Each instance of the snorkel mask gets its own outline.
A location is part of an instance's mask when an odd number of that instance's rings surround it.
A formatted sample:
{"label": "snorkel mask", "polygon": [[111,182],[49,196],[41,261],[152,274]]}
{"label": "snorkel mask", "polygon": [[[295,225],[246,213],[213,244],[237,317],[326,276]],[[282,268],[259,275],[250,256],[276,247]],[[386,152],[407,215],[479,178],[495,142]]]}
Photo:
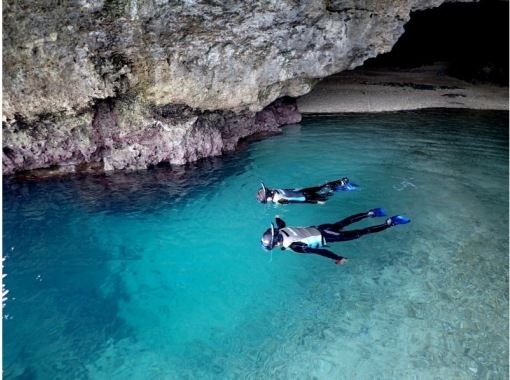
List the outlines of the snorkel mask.
{"label": "snorkel mask", "polygon": [[276,244],[275,237],[275,230],[274,225],[272,222],[271,225],[270,229],[267,229],[262,236],[261,241],[261,245],[264,250],[269,251],[273,249]]}
{"label": "snorkel mask", "polygon": [[258,191],[256,197],[257,201],[261,203],[267,203],[267,199],[270,195],[270,193],[266,188],[263,183],[261,183],[261,187]]}

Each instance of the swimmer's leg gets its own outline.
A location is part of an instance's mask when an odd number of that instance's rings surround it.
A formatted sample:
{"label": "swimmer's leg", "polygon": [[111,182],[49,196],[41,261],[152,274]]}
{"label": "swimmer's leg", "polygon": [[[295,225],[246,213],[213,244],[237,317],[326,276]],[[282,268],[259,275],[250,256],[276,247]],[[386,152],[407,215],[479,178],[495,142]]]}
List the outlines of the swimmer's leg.
{"label": "swimmer's leg", "polygon": [[344,227],[348,225],[352,224],[366,218],[370,217],[374,217],[385,216],[386,214],[383,208],[375,208],[366,212],[353,215],[331,225],[333,229],[339,231]]}
{"label": "swimmer's leg", "polygon": [[400,215],[395,215],[388,219],[382,224],[361,229],[346,231],[345,230],[339,231],[332,231],[331,227],[321,230],[327,242],[336,242],[352,240],[357,239],[362,236],[367,234],[379,232],[391,227],[401,224],[406,224],[410,222],[410,219],[404,216]]}
{"label": "swimmer's leg", "polygon": [[337,231],[339,231],[344,227],[353,223],[355,223],[371,216],[369,212],[363,212],[365,213],[361,213],[353,215],[352,215],[342,220],[331,225],[331,228]]}
{"label": "swimmer's leg", "polygon": [[387,229],[393,226],[391,224],[386,222],[382,224],[361,229],[347,231],[343,230],[338,235],[331,238],[330,236],[326,236],[326,240],[331,242],[335,242],[346,241],[357,239],[364,235],[379,232]]}

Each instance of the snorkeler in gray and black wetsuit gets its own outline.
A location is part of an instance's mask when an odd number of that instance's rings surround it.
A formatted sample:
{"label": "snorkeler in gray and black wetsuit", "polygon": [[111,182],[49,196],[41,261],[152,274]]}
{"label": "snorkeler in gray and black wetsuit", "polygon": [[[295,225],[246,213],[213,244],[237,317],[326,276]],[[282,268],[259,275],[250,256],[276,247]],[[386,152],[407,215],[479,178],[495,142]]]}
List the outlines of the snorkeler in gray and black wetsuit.
{"label": "snorkeler in gray and black wetsuit", "polygon": [[266,203],[271,202],[279,204],[298,203],[324,203],[335,191],[350,191],[355,190],[358,186],[350,182],[348,178],[345,177],[339,180],[328,182],[320,186],[292,189],[267,189],[264,184],[261,184],[261,188],[258,190],[256,198],[261,203]]}
{"label": "snorkeler in gray and black wetsuit", "polygon": [[404,216],[396,215],[389,218],[384,223],[366,228],[354,230],[344,231],[344,227],[368,217],[378,217],[387,215],[382,208],[376,208],[366,212],[353,215],[333,224],[322,224],[318,226],[302,227],[287,227],[285,223],[280,217],[276,216],[276,227],[271,222],[271,228],[265,231],[261,239],[261,245],[266,250],[271,250],[276,247],[281,247],[281,250],[290,249],[296,253],[302,253],[315,254],[335,260],[336,264],[342,264],[346,263],[346,258],[323,248],[327,246],[327,243],[353,240],[370,233],[379,232],[396,225],[409,223],[410,219]]}

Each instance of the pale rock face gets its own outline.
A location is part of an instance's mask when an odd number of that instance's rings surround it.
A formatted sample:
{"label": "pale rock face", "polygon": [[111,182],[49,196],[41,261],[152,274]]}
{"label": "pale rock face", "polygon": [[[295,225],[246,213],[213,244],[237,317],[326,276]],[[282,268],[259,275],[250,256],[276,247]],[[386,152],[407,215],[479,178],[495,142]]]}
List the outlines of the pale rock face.
{"label": "pale rock face", "polygon": [[400,35],[411,11],[440,5],[444,0],[349,0],[335,1],[311,0],[299,2],[290,0],[254,1],[221,1],[214,3],[203,1],[122,0],[112,1],[87,0],[60,2],[11,0],[4,2],[4,116],[9,120],[16,114],[29,118],[37,114],[61,112],[74,113],[91,105],[96,100],[130,92],[138,93],[154,104],[184,104],[194,108],[214,110],[260,110],[277,98],[288,95],[297,96],[309,92],[315,80],[359,65],[368,58],[390,50]]}
{"label": "pale rock face", "polygon": [[[225,1],[185,0],[74,0],[65,2],[42,0],[8,0],[3,2],[3,98],[4,146],[14,145],[34,134],[19,131],[19,124],[41,130],[36,134],[39,140],[26,141],[25,146],[34,145],[31,155],[36,155],[38,142],[48,150],[50,142],[42,143],[43,139],[50,136],[51,123],[67,137],[89,139],[91,143],[75,142],[65,145],[74,152],[60,155],[65,162],[77,159],[78,146],[88,146],[80,155],[90,158],[93,142],[92,133],[82,131],[104,101],[127,98],[135,99],[146,111],[138,112],[138,138],[143,139],[144,131],[161,136],[155,151],[137,141],[113,154],[103,162],[106,169],[122,167],[123,157],[140,153],[158,160],[177,142],[194,146],[186,153],[174,155],[169,161],[182,162],[209,154],[218,154],[219,135],[211,130],[186,127],[174,136],[161,125],[139,115],[149,114],[149,108],[180,104],[199,110],[233,111],[237,113],[258,112],[276,99],[286,96],[296,97],[309,92],[318,79],[360,65],[368,58],[390,50],[402,33],[411,11],[440,5],[444,0],[311,0]],[[170,122],[164,125],[173,130],[176,126]],[[118,128],[132,127],[119,122]],[[134,160],[132,166],[144,166]]]}

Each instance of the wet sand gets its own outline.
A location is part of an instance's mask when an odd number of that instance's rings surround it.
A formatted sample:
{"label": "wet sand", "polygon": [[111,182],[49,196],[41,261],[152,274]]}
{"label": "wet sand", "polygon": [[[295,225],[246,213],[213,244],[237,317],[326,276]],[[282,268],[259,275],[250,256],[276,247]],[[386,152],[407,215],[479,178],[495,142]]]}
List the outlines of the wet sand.
{"label": "wet sand", "polygon": [[370,112],[377,112],[407,110],[427,108],[465,108],[491,110],[509,110],[509,88],[495,85],[481,84],[475,84],[445,75],[442,66],[430,66],[405,71],[371,70],[359,70],[344,72],[327,78],[322,81],[308,94],[298,99],[298,108],[302,114],[313,113]]}

